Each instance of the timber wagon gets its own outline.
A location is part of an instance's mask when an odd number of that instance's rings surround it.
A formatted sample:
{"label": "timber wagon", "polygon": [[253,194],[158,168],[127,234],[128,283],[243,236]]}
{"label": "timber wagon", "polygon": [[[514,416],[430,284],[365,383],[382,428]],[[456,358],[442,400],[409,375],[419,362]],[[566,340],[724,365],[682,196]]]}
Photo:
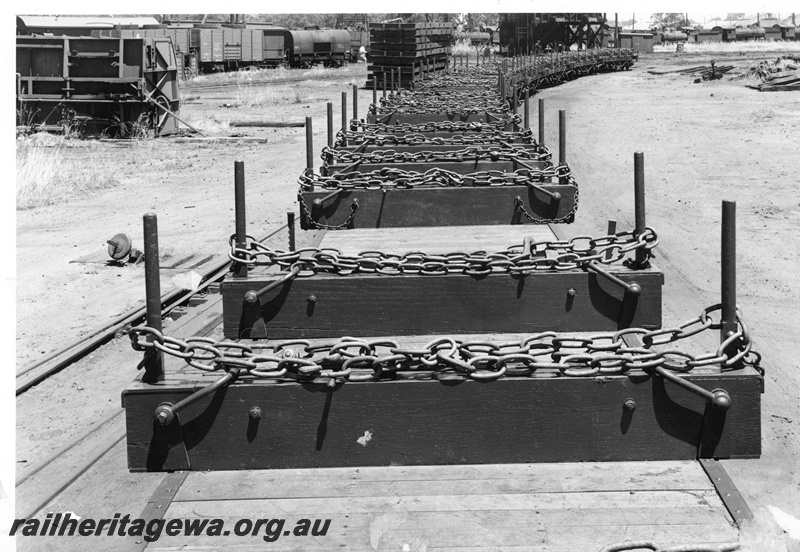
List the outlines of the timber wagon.
{"label": "timber wagon", "polygon": [[[167,472],[142,516],[150,519],[177,518],[234,520],[264,512],[330,519],[335,531],[300,541],[283,532],[282,549],[444,549],[528,547],[535,550],[630,549],[700,543],[701,550],[735,550],[736,524],[750,515],[725,476],[716,459],[759,457],[763,372],[735,296],[735,205],[723,203],[721,298],[719,304],[698,306],[682,323],[664,320],[661,289],[667,277],[652,260],[659,236],[646,222],[643,153],[634,153],[634,227],[620,230],[612,223],[601,236],[570,236],[570,223],[581,216],[579,187],[592,186],[573,173],[567,153],[567,113],[558,111],[557,155],[544,135],[546,111],[538,101],[539,134],[530,128],[531,96],[559,70],[579,74],[629,67],[634,53],[616,49],[591,60],[583,53],[529,56],[464,68],[418,82],[409,90],[380,90],[373,79],[373,102],[361,119],[355,87],[351,116],[343,93],[341,128],[334,134],[333,103],[328,103],[328,142],[316,167],[311,120],[306,119],[307,159],[297,184],[300,229],[326,232],[316,246],[296,247],[295,211],[288,213],[288,247],[276,248],[248,233],[244,164],[234,166],[235,228],[229,239],[231,269],[197,314],[167,328],[162,325],[156,214],[144,215],[147,322],[128,331],[143,372],[122,394],[126,422],[127,468],[133,472]],[[207,533],[199,538],[169,535],[139,549],[168,550],[185,546],[209,551],[231,542]]]}

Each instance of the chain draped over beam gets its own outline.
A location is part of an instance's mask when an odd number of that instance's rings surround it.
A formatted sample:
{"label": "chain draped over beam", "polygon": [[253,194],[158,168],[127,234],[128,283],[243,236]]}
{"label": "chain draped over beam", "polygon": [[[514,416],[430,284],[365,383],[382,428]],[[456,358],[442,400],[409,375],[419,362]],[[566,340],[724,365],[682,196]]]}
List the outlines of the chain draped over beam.
{"label": "chain draped over beam", "polygon": [[[404,348],[391,338],[368,341],[345,336],[333,342],[312,344],[309,340],[293,340],[266,344],[219,341],[207,337],[172,338],[149,326],[131,328],[129,335],[133,348],[138,351],[156,350],[184,360],[192,367],[207,372],[236,370],[239,376],[319,383],[334,385],[341,382],[385,381],[405,379],[492,381],[505,377],[533,377],[540,369],[550,377],[588,377],[623,374],[633,370],[686,373],[697,367],[713,365],[729,368],[745,364],[758,367],[761,356],[753,350],[747,325],[737,310],[737,330],[714,351],[701,354],[693,354],[674,348],[674,343],[708,330],[719,330],[721,323],[712,321],[711,314],[722,309],[718,303],[702,310],[699,315],[677,326],[652,330],[632,328],[585,337],[547,332],[524,336],[518,341],[466,341],[447,336],[440,337],[419,348]],[[623,338],[634,334],[642,341],[642,346],[628,346]],[[737,352],[731,356],[725,352],[733,343]]]}

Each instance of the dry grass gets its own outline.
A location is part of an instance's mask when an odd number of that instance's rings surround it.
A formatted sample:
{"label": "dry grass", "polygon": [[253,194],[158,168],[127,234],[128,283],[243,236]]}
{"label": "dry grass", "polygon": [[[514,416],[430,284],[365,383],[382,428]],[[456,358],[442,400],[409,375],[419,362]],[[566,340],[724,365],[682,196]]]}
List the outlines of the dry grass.
{"label": "dry grass", "polygon": [[63,202],[82,193],[113,186],[119,183],[114,171],[97,156],[91,154],[75,159],[68,158],[64,151],[66,138],[60,137],[46,138],[37,137],[18,142],[16,154],[17,182],[16,207],[21,210]]}
{"label": "dry grass", "polygon": [[[697,43],[684,43],[684,53],[716,54],[715,53],[737,54],[754,53],[773,53],[778,54],[795,53],[800,52],[800,41],[790,42],[768,41],[740,41],[742,42],[715,43],[711,42]],[[676,44],[666,44],[653,46],[654,53],[670,53],[676,51]]]}
{"label": "dry grass", "polygon": [[236,97],[233,104],[237,107],[262,107],[275,105],[281,99],[273,87],[269,86],[247,86],[239,84],[237,88]]}
{"label": "dry grass", "polygon": [[290,80],[294,81],[307,80],[319,80],[339,77],[347,73],[349,67],[338,68],[326,68],[321,65],[317,65],[309,69],[302,70],[285,68],[244,70],[229,72],[200,75],[190,80],[187,85],[201,85],[238,84],[242,86]]}

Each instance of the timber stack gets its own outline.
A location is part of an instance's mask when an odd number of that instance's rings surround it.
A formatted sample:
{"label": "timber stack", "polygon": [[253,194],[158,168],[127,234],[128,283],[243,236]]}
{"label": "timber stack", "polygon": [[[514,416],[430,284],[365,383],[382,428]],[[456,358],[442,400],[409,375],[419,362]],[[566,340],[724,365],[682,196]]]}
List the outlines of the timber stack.
{"label": "timber stack", "polygon": [[370,41],[370,51],[368,55],[368,79],[366,84],[368,88],[373,86],[373,81],[381,82],[385,79],[390,82],[397,78],[397,87],[406,88],[425,77],[444,73],[449,63],[453,33],[452,23],[381,23],[369,25]]}

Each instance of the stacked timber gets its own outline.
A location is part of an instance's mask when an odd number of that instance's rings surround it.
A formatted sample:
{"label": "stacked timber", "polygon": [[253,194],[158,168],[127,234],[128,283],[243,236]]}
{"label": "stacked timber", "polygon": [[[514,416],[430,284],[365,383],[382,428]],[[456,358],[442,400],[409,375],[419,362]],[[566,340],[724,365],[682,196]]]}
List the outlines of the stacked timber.
{"label": "stacked timber", "polygon": [[371,51],[368,55],[368,73],[367,87],[372,87],[375,80],[378,88],[382,87],[384,82],[389,83],[396,81],[398,87],[410,87],[413,82],[420,80],[426,75],[442,73],[446,70],[451,52],[451,40],[453,36],[452,23],[382,23],[369,25]]}

